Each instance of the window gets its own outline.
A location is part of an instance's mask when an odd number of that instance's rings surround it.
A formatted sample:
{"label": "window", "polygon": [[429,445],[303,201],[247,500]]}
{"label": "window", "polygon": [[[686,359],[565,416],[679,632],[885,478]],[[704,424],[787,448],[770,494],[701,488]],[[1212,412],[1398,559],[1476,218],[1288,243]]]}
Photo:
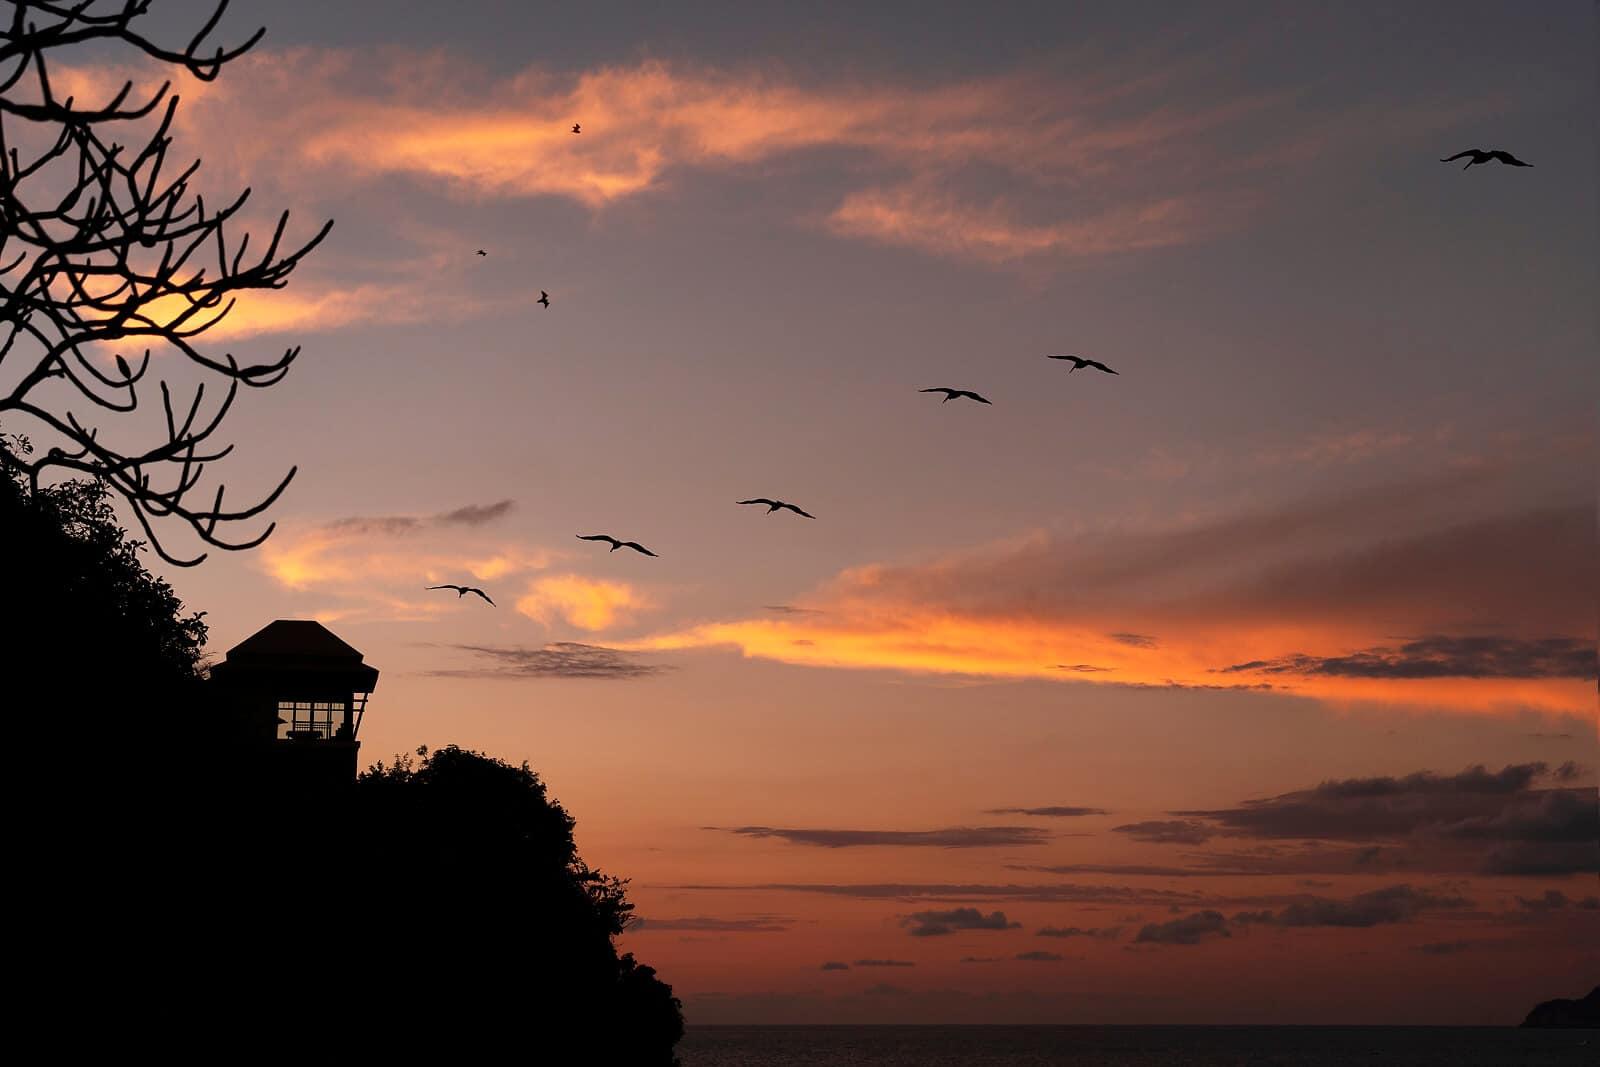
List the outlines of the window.
{"label": "window", "polygon": [[342,701],[278,701],[278,738],[283,739],[331,739],[344,724],[346,713],[346,704]]}

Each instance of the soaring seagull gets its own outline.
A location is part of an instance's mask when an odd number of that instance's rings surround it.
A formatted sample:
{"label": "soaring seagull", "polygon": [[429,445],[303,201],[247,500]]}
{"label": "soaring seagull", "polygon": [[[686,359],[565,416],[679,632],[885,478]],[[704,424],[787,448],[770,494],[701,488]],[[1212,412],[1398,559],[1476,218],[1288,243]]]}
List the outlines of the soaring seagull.
{"label": "soaring seagull", "polygon": [[546,291],[541,290],[541,295],[538,301],[535,302],[542,304],[546,308],[550,307],[550,302],[548,294]]}
{"label": "soaring seagull", "polygon": [[975,392],[967,390],[955,389],[944,387],[934,387],[936,388],[921,389],[920,392],[929,393],[942,393],[946,394],[942,403],[946,403],[955,398],[965,397],[984,404],[992,404],[989,400]]}
{"label": "soaring seagull", "polygon": [[442,590],[447,589],[457,591],[458,599],[468,593],[472,593],[482,598],[492,606],[495,606],[493,601],[484,591],[479,588],[453,584],[434,585],[426,588],[430,590]]}
{"label": "soaring seagull", "polygon": [[488,256],[486,250],[480,249],[475,252],[476,256],[484,257]]}
{"label": "soaring seagull", "polygon": [[600,534],[598,535],[576,535],[579,539],[609,543],[611,547],[609,551],[613,552],[622,547],[627,547],[645,555],[655,557],[657,554],[647,549],[636,542],[630,541],[621,541],[609,535]]}
{"label": "soaring seagull", "polygon": [[1470,149],[1439,161],[1444,162],[1451,162],[1466,157],[1471,157],[1469,161],[1462,169],[1467,169],[1474,165],[1497,161],[1509,166],[1522,167],[1530,167],[1534,165],[1519,160],[1508,152],[1501,150],[1492,150]]}
{"label": "soaring seagull", "polygon": [[813,515],[790,503],[766,498],[755,498],[747,500],[741,500],[736,503],[743,505],[758,504],[767,505],[767,515],[779,509],[788,509],[803,517],[814,519]]}
{"label": "soaring seagull", "polygon": [[1085,367],[1092,367],[1110,374],[1118,374],[1118,372],[1098,361],[1070,355],[1050,355],[1046,358],[1061,360],[1070,360],[1075,365],[1069,369],[1069,374]]}

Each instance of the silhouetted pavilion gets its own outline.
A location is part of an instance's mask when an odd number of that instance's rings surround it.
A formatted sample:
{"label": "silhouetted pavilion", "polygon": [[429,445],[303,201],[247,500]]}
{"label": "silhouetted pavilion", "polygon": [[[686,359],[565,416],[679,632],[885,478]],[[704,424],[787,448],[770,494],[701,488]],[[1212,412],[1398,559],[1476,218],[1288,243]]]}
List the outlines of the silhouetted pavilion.
{"label": "silhouetted pavilion", "polygon": [[364,662],[362,654],[316,621],[278,619],[227,651],[224,661],[211,668],[210,677],[222,716],[220,728],[251,767],[287,788],[322,787],[352,783],[358,770],[359,731],[368,699],[380,672]]}

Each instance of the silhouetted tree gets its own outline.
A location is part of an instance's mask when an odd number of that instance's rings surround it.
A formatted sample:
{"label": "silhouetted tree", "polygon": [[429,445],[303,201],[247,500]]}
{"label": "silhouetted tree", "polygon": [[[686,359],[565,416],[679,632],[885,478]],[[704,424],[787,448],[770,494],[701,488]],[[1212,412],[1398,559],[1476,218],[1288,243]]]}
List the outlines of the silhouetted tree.
{"label": "silhouetted tree", "polygon": [[[200,488],[207,466],[232,450],[214,439],[241,386],[266,387],[280,381],[300,351],[294,347],[269,363],[243,365],[230,353],[206,354],[196,341],[230,312],[240,291],[280,288],[303,257],[325,237],[331,222],[299,247],[283,245],[286,211],[260,255],[249,256],[249,237],[229,234],[250,190],[215,210],[191,186],[199,161],[174,174],[166,168],[177,98],[168,82],[143,98],[129,82],[103,100],[85,102],[56,94],[49,63],[72,46],[118,43],[209,82],[261,38],[261,30],[237,47],[208,49],[206,42],[227,6],[225,0],[183,49],[168,47],[146,36],[140,25],[150,0],[3,0],[0,4],[0,421],[39,440],[41,451],[27,458],[0,446],[0,464],[22,473],[36,489],[51,472],[89,474],[126,502],[152,548],[169,563],[192,566],[206,555],[178,555],[166,549],[154,523],[168,519],[210,546],[233,550],[261,544],[273,527],[240,541],[227,539],[227,526],[259,515],[277,499],[295,473],[293,469],[264,497],[247,506],[227,507],[222,486]],[[175,402],[168,381],[158,383],[165,432],[148,447],[128,447],[101,433],[103,418],[135,413],[151,363],[152,345],[179,357],[166,362],[198,379],[187,402]],[[207,409],[205,379],[223,383],[226,392]],[[114,140],[119,131],[143,143],[128,146]]]}
{"label": "silhouetted tree", "polygon": [[[111,684],[128,696],[155,691],[170,699],[192,691],[202,677],[207,628],[200,613],[187,614],[168,582],[147,572],[139,558],[146,545],[130,538],[116,520],[107,485],[99,479],[75,479],[35,488],[18,467],[0,470],[0,523],[8,555],[8,584],[16,631],[7,651],[19,668],[46,678],[98,689]],[[24,437],[0,437],[0,445],[16,456],[28,457],[33,449]]]}
{"label": "silhouetted tree", "polygon": [[577,853],[572,820],[532,770],[452,746],[375,766],[361,776],[346,802],[332,803],[308,820],[260,819],[264,833],[238,855],[244,865],[227,881],[252,888],[250,912],[273,916],[248,954],[253,972],[331,974],[348,967],[348,942],[328,933],[343,926],[404,934],[399,960],[356,968],[340,986],[339,1003],[380,1029],[426,1019],[428,1028],[408,1035],[406,1044],[460,1057],[480,1049],[513,1048],[534,1062],[590,1062],[647,1066],[674,1064],[673,1047],[684,1032],[680,1004],[650,968],[614,948],[631,912],[622,881],[590,868]]}

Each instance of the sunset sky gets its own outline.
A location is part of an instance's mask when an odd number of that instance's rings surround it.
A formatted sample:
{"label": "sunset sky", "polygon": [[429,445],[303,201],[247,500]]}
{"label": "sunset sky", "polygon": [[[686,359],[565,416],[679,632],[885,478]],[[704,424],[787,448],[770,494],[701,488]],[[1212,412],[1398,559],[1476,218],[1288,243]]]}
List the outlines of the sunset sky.
{"label": "sunset sky", "polygon": [[[222,36],[268,35],[213,84],[182,80],[174,156],[203,158],[202,189],[251,193],[252,221],[292,209],[291,236],[336,224],[284,291],[244,301],[207,345],[257,361],[305,346],[284,383],[243,397],[230,417],[229,491],[261,493],[298,465],[264,547],[161,572],[208,621],[215,656],[275,618],[319,618],[383,672],[362,731],[364,762],[451,742],[535,767],[574,816],[584,858],[627,878],[642,922],[622,940],[683,997],[689,1022],[1511,1023],[1538,1000],[1586,992],[1600,947],[1596,782],[1597,25],[1593,3],[874,5],[451,4],[280,2],[234,4]],[[156,72],[124,52],[84,53],[57,80],[85,98]],[[1438,163],[1470,146],[1512,150],[1532,169]],[[202,4],[176,3],[157,19],[186,41]],[[422,589],[442,581],[482,585],[500,606]],[[816,520],[734,504],[758,495],[796,502]],[[574,539],[601,532],[644,543],[659,559]],[[1117,377],[1045,359],[1054,352],[1103,359]],[[991,407],[917,392],[939,385],[978,390]]]}

